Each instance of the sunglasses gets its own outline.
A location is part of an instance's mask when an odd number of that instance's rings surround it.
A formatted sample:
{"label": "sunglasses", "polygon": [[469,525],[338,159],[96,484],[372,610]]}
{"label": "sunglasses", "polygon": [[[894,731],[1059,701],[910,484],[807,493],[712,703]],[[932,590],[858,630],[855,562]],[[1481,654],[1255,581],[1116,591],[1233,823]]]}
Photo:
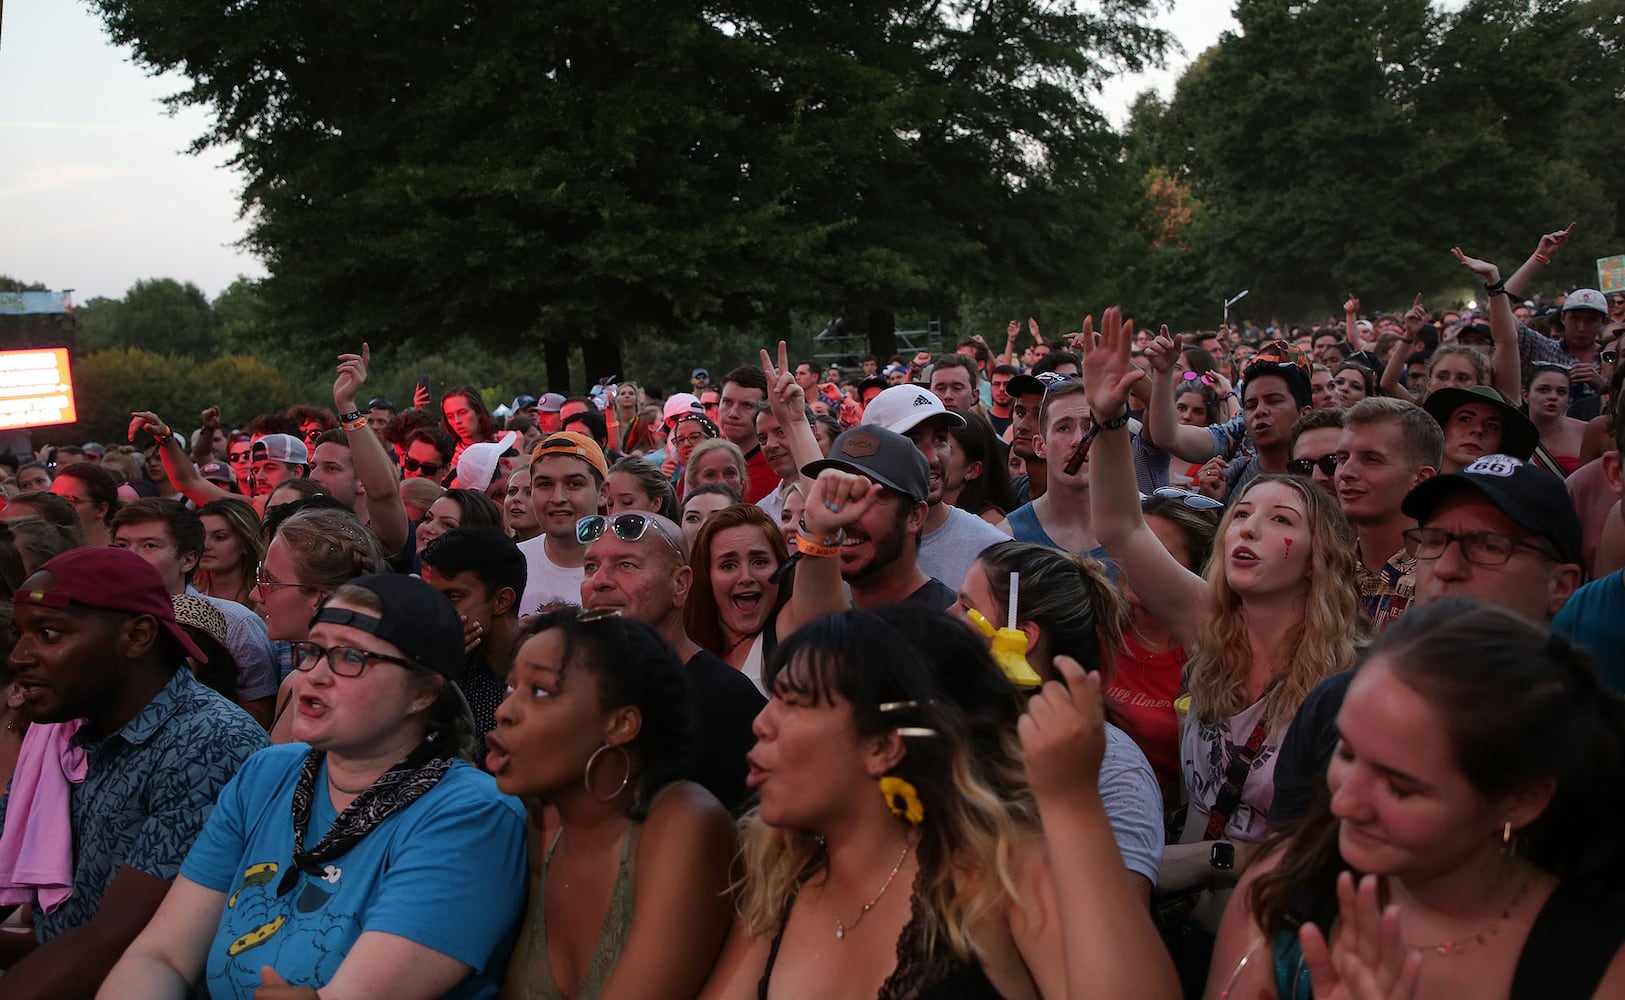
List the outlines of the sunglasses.
{"label": "sunglasses", "polygon": [[1337,467],[1337,462],[1335,454],[1327,454],[1314,458],[1294,459],[1287,462],[1287,469],[1290,474],[1306,477],[1311,477],[1317,467],[1325,475],[1329,477],[1335,474]]}
{"label": "sunglasses", "polygon": [[679,554],[684,554],[681,545],[668,535],[659,522],[643,514],[632,512],[627,512],[610,516],[592,515],[580,519],[576,526],[576,536],[578,544],[587,545],[602,537],[607,527],[618,539],[628,542],[635,542],[641,539],[651,528]]}
{"label": "sunglasses", "polygon": [[1138,494],[1142,503],[1154,498],[1178,500],[1185,506],[1194,510],[1218,510],[1224,507],[1223,503],[1203,494],[1174,487],[1162,487],[1154,490],[1151,495]]}
{"label": "sunglasses", "polygon": [[1182,374],[1182,379],[1186,381],[1195,381],[1199,379],[1204,385],[1212,386],[1216,384],[1217,378],[1210,372],[1200,373],[1193,371],[1187,371]]}
{"label": "sunglasses", "polygon": [[1617,363],[1618,359],[1618,349],[1611,349],[1601,352],[1600,357],[1603,363],[1612,365]]}
{"label": "sunglasses", "polygon": [[228,457],[231,462],[245,462],[250,460],[251,455],[251,451],[246,450],[234,451],[228,453]]}
{"label": "sunglasses", "polygon": [[423,476],[430,478],[437,476],[444,467],[444,463],[422,463],[410,457],[402,459],[402,468],[409,472],[422,472]]}

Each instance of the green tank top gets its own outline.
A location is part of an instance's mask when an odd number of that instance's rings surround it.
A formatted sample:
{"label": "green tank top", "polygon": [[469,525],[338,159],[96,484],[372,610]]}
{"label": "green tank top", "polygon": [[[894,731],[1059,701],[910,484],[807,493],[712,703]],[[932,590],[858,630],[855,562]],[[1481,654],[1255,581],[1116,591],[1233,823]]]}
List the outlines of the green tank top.
{"label": "green tank top", "polygon": [[[547,850],[536,890],[530,898],[521,934],[521,944],[509,965],[502,993],[503,1000],[565,1000],[555,980],[549,957],[545,910],[545,890],[548,866],[562,830],[555,835]],[[632,868],[642,823],[632,822],[623,837],[617,875],[597,943],[588,968],[573,994],[575,1000],[597,1000],[615,968],[625,945],[634,910]]]}

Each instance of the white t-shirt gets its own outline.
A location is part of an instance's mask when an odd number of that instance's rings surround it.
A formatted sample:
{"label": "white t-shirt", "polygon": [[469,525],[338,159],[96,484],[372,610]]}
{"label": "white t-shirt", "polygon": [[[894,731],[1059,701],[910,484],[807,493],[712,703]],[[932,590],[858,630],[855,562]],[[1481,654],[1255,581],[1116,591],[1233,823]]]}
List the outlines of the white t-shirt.
{"label": "white t-shirt", "polygon": [[565,603],[579,606],[582,602],[580,590],[585,571],[580,567],[562,567],[555,564],[548,558],[545,548],[546,535],[542,534],[517,544],[525,557],[527,566],[526,586],[519,605],[519,614],[524,616],[535,614],[542,605]]}
{"label": "white t-shirt", "polygon": [[940,528],[922,535],[919,551],[919,564],[926,574],[941,581],[956,592],[965,575],[985,548],[1012,538],[996,527],[977,516],[957,507],[949,507],[949,516]]}
{"label": "white t-shirt", "polygon": [[[1186,793],[1193,812],[1200,814],[1200,822],[1194,814],[1187,822],[1185,832],[1199,834],[1225,783],[1225,775],[1237,748],[1246,745],[1266,712],[1276,689],[1272,687],[1263,697],[1236,715],[1226,719],[1205,722],[1193,715],[1185,722],[1182,737],[1182,770]],[[1269,809],[1274,795],[1273,774],[1286,724],[1278,723],[1267,734],[1254,758],[1242,787],[1241,800],[1226,821],[1224,839],[1241,842],[1258,841],[1265,835]]]}

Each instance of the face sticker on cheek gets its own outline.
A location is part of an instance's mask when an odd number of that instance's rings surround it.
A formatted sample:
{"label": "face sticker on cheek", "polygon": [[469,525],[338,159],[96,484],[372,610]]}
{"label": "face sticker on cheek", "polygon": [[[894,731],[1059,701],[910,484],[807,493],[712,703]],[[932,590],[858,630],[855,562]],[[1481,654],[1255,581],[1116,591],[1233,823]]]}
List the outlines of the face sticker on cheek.
{"label": "face sticker on cheek", "polygon": [[1293,539],[1289,537],[1283,540],[1285,553],[1289,558]]}

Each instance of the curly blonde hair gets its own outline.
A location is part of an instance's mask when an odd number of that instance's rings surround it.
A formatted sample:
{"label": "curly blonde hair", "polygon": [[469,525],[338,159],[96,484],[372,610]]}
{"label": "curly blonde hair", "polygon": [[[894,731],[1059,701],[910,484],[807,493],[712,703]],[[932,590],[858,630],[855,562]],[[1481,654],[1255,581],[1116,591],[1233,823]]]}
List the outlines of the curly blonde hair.
{"label": "curly blonde hair", "polygon": [[[1310,563],[1303,615],[1281,635],[1272,654],[1274,693],[1263,720],[1271,730],[1291,719],[1311,689],[1325,677],[1352,666],[1358,646],[1369,633],[1353,582],[1357,575],[1354,532],[1331,496],[1305,479],[1265,473],[1252,480],[1237,498],[1237,502],[1264,483],[1277,483],[1290,487],[1304,502],[1310,534]],[[1236,715],[1249,706],[1247,685],[1253,658],[1246,611],[1241,598],[1228,583],[1225,558],[1213,558],[1206,575],[1215,613],[1203,624],[1201,637],[1193,645],[1187,671],[1192,713],[1203,720],[1212,721]],[[1223,539],[1236,512],[1234,502],[1216,532]]]}

